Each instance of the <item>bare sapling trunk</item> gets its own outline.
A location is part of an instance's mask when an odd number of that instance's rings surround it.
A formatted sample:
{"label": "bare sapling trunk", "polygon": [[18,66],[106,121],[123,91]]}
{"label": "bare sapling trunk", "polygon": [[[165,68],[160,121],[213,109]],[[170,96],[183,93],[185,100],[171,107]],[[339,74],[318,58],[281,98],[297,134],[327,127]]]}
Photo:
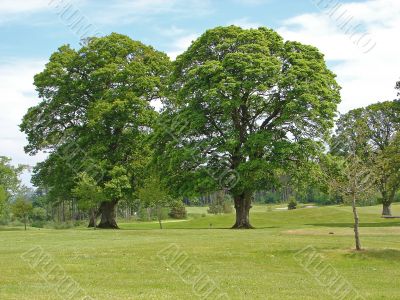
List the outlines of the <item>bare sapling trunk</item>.
{"label": "bare sapling trunk", "polygon": [[158,220],[160,228],[161,229],[163,229],[162,224],[162,209],[161,207],[157,207],[157,212]]}
{"label": "bare sapling trunk", "polygon": [[233,224],[232,229],[253,229],[254,227],[250,224],[249,217],[249,212],[252,206],[251,205],[251,195],[249,194],[242,193],[242,194],[234,196],[234,204],[236,212],[236,221],[234,225]]}
{"label": "bare sapling trunk", "polygon": [[355,195],[353,195],[352,202],[352,207],[354,219],[354,230],[355,238],[356,250],[358,251],[362,250],[361,245],[359,234],[359,218],[356,205],[356,199]]}
{"label": "bare sapling trunk", "polygon": [[99,228],[108,229],[119,229],[119,228],[116,222],[116,207],[117,203],[116,199],[111,201],[106,201],[102,202],[100,206],[101,218],[100,222],[97,227]]}

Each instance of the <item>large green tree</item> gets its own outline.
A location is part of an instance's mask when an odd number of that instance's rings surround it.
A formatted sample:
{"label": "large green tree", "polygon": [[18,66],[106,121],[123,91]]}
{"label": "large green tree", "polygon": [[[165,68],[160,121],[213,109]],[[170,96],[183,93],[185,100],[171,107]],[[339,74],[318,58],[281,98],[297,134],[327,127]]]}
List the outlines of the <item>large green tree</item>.
{"label": "large green tree", "polygon": [[[27,134],[28,143],[24,150],[31,155],[39,151],[48,151],[61,158],[62,162],[55,162],[60,166],[69,167],[75,175],[81,172],[85,172],[97,181],[99,186],[109,191],[109,198],[98,205],[101,218],[99,228],[117,228],[115,217],[115,208],[126,189],[117,186],[122,180],[127,181],[130,189],[134,189],[142,177],[141,175],[149,157],[149,148],[146,143],[146,138],[157,115],[152,105],[152,101],[163,97],[164,83],[169,71],[170,62],[166,55],[126,36],[114,33],[106,37],[89,39],[83,47],[77,51],[66,45],[59,48],[51,57],[44,70],[35,76],[34,83],[41,99],[38,105],[29,109],[20,127]],[[53,173],[49,176],[60,176]],[[68,183],[75,180],[68,179]]]}
{"label": "large green tree", "polygon": [[351,153],[349,146],[353,144],[355,140],[360,140],[360,132],[362,132],[362,141],[357,142],[358,147],[357,151],[358,155],[366,160],[370,160],[374,162],[374,175],[377,188],[381,194],[383,207],[382,215],[391,215],[391,205],[394,199],[395,193],[400,187],[400,179],[397,167],[399,158],[395,155],[388,155],[394,151],[392,145],[396,140],[395,138],[399,131],[400,127],[400,101],[387,101],[370,105],[364,108],[360,108],[352,110],[341,116],[337,122],[337,127],[336,132],[332,139],[332,143],[331,147],[332,153],[344,156]]}
{"label": "large green tree", "polygon": [[226,189],[233,197],[236,214],[236,221],[232,228],[251,228],[249,213],[254,191],[267,188],[275,177],[275,171],[311,158],[319,151],[319,147],[328,129],[332,127],[336,108],[340,100],[339,87],[335,80],[335,75],[327,68],[323,55],[314,47],[291,41],[285,41],[273,30],[265,28],[247,30],[234,26],[209,29],[174,61],[174,70],[171,82],[171,93],[156,133],[157,147],[157,163],[166,172],[169,185],[182,194]]}

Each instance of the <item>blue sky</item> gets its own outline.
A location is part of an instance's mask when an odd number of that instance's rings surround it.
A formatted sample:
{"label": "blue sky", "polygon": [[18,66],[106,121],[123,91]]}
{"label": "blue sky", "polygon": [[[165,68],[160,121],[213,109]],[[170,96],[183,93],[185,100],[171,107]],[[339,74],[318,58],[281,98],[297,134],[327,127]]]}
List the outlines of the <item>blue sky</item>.
{"label": "blue sky", "polygon": [[[32,83],[32,76],[41,71],[49,56],[62,44],[70,44],[77,48],[82,34],[70,24],[79,19],[89,28],[89,32],[105,34],[116,32],[126,34],[167,53],[173,59],[188,47],[194,39],[207,29],[217,26],[234,24],[247,28],[265,26],[275,29],[286,39],[295,40],[317,46],[325,55],[329,67],[338,75],[337,79],[342,87],[342,102],[339,108],[341,112],[378,101],[391,100],[397,95],[394,89],[395,81],[400,79],[400,61],[398,53],[400,46],[400,0],[356,0],[350,1],[328,0],[137,0],[98,1],[81,0],[1,0],[0,7],[0,154],[12,157],[15,163],[27,163],[33,165],[46,156],[30,157],[24,154],[22,149],[26,142],[24,136],[18,131],[18,125],[27,108],[39,102]],[[28,183],[30,175],[24,175],[24,182]]]}

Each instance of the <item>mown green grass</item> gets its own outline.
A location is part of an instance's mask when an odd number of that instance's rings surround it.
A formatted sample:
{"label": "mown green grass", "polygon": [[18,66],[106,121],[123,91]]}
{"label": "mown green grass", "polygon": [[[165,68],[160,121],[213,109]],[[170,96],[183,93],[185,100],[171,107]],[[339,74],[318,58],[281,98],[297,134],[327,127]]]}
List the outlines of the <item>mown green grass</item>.
{"label": "mown green grass", "polygon": [[[217,285],[220,291],[228,293],[230,299],[331,299],[328,288],[320,285],[316,279],[303,268],[295,258],[295,253],[307,246],[312,246],[322,255],[324,264],[331,266],[366,299],[400,299],[400,219],[389,220],[380,218],[380,206],[360,208],[362,245],[366,248],[360,254],[353,251],[352,213],[349,207],[335,206],[284,211],[270,210],[265,206],[256,206],[251,215],[252,223],[258,229],[241,231],[228,229],[233,223],[234,215],[201,216],[207,208],[197,208],[189,212],[195,218],[179,222],[164,222],[164,230],[159,230],[157,222],[145,223],[120,223],[121,229],[116,231],[79,228],[64,230],[38,229],[30,228],[26,233],[19,227],[14,228],[2,227],[0,231],[0,299],[61,299],[53,282],[44,280],[21,257],[23,253],[35,246],[40,246],[53,260],[52,264],[59,266],[72,278],[94,299],[200,299],[195,293],[191,284],[187,284],[174,272],[174,268],[165,264],[158,256],[159,251],[173,244],[189,256],[186,264],[197,267]],[[394,212],[400,214],[400,206],[394,206]]]}

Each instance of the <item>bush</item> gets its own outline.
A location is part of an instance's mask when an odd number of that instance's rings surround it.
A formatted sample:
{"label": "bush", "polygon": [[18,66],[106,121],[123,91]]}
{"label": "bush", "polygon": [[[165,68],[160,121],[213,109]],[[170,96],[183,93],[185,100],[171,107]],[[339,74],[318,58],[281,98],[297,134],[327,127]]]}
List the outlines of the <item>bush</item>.
{"label": "bush", "polygon": [[231,198],[227,195],[226,195],[224,191],[218,191],[214,196],[211,203],[210,202],[209,208],[207,212],[211,214],[213,214],[232,213],[233,210],[231,202]]}
{"label": "bush", "polygon": [[288,206],[288,210],[293,210],[297,208],[297,202],[295,198],[294,197],[290,197],[289,200]]}
{"label": "bush", "polygon": [[45,221],[47,217],[47,212],[44,208],[38,207],[34,207],[31,213],[31,219],[34,221]]}
{"label": "bush", "polygon": [[69,229],[74,227],[76,225],[72,222],[50,222],[45,225],[46,228],[59,229]]}
{"label": "bush", "polygon": [[31,226],[31,227],[40,228],[44,228],[44,227],[46,223],[45,221],[35,220],[36,221],[32,221]]}
{"label": "bush", "polygon": [[187,215],[186,207],[185,206],[182,201],[176,201],[172,203],[170,213],[169,211],[169,215],[171,218],[178,219],[186,219]]}
{"label": "bush", "polygon": [[233,212],[233,208],[230,200],[226,200],[223,204],[223,213],[228,214],[232,213]]}

